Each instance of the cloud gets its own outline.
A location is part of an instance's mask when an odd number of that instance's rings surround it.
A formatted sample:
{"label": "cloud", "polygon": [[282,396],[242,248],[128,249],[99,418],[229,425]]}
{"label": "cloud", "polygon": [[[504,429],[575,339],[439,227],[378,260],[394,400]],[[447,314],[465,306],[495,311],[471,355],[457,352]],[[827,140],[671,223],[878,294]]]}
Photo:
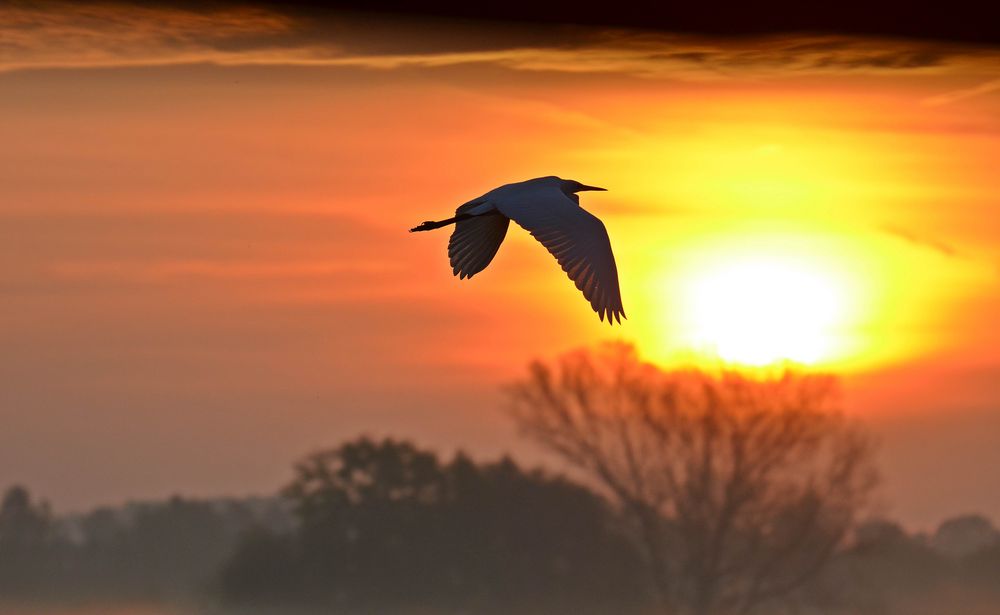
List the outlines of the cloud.
{"label": "cloud", "polygon": [[923,101],[926,105],[933,106],[937,106],[949,104],[966,99],[1000,91],[1000,78],[988,81],[972,87],[956,90],[928,98]]}
{"label": "cloud", "polygon": [[861,45],[836,51],[810,52],[789,52],[780,41],[763,41],[752,47],[735,47],[668,38],[657,40],[630,40],[624,36],[615,41],[567,48],[525,48],[454,53],[375,55],[335,57],[314,60],[307,63],[335,66],[352,66],[376,69],[392,69],[410,67],[430,68],[463,64],[490,63],[517,70],[580,73],[622,73],[646,77],[692,78],[719,78],[736,76],[763,76],[791,73],[859,72],[866,70],[916,69],[939,66],[946,56],[939,52],[900,50],[868,49]]}
{"label": "cloud", "polygon": [[110,280],[143,283],[154,283],[183,278],[187,279],[198,278],[213,280],[225,279],[258,281],[264,279],[317,278],[376,274],[402,271],[402,267],[397,262],[306,261],[235,261],[200,259],[183,259],[177,260],[130,261],[118,260],[64,261],[51,264],[47,268],[49,273],[56,278],[78,281],[85,280]]}
{"label": "cloud", "polygon": [[7,299],[48,296],[53,293],[101,293],[119,290],[131,293],[141,288],[149,291],[203,288],[207,299],[238,288],[257,293],[270,289],[319,289],[342,296],[386,290],[407,290],[412,266],[396,252],[377,249],[392,243],[396,235],[351,217],[289,212],[137,211],[117,212],[0,214],[0,294]]}
{"label": "cloud", "polygon": [[869,39],[839,36],[789,36],[734,40],[711,40],[701,37],[573,27],[529,28],[468,24],[443,26],[426,21],[406,21],[334,14],[321,20],[265,8],[237,7],[208,10],[194,10],[165,6],[148,8],[127,4],[77,4],[59,2],[0,6],[1,71],[48,68],[116,67],[200,63],[227,65],[284,65],[350,67],[385,70],[413,67],[430,68],[488,63],[516,70],[631,74],[636,76],[701,79],[766,76],[793,73],[843,73],[934,70],[954,63],[995,61],[1000,54],[927,42]]}
{"label": "cloud", "polygon": [[131,5],[54,3],[15,3],[0,8],[0,29],[2,33],[4,65],[6,69],[54,66],[103,66],[113,64],[137,64],[182,61],[186,58],[195,59],[214,51],[224,54],[228,47],[238,54],[240,48],[267,48],[266,38],[289,33],[293,25],[290,19],[279,14],[259,9],[233,8],[205,13],[193,11]]}
{"label": "cloud", "polygon": [[885,225],[881,227],[882,231],[892,236],[917,246],[928,249],[950,258],[964,258],[964,255],[956,248],[952,245],[932,237],[924,236],[902,228],[890,225]]}

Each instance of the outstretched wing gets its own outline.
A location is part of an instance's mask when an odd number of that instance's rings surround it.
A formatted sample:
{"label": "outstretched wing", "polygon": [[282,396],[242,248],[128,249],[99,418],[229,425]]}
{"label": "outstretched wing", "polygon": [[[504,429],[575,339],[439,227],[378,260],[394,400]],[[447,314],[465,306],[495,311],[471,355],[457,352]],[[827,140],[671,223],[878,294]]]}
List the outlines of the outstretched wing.
{"label": "outstretched wing", "polygon": [[541,189],[519,198],[493,199],[497,209],[533,235],[555,258],[603,321],[606,316],[610,323],[612,318],[620,323],[625,314],[622,306],[617,269],[607,230],[601,220],[580,207],[554,186],[552,189]]}
{"label": "outstretched wing", "polygon": [[[448,252],[453,271],[460,279],[469,278],[481,271],[491,262],[505,237],[509,224],[509,218],[495,211],[458,221],[449,241]],[[464,213],[461,206],[457,213]]]}

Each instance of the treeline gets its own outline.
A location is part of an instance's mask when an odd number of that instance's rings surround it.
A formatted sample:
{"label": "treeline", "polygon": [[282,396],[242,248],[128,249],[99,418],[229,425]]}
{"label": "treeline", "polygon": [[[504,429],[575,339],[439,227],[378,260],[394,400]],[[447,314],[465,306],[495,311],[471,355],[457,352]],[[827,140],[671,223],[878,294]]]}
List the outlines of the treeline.
{"label": "treeline", "polygon": [[553,611],[608,612],[645,604],[642,569],[626,538],[615,527],[615,516],[602,499],[583,487],[538,471],[526,471],[509,459],[480,464],[459,453],[446,464],[436,455],[405,442],[360,440],[311,456],[296,467],[297,478],[283,493],[293,504],[298,526],[294,532],[285,534],[260,529],[245,536],[221,570],[219,588],[226,602],[244,605],[305,603],[353,611],[444,610],[451,612],[498,612]]}
{"label": "treeline", "polygon": [[161,503],[134,504],[120,510],[102,509],[71,519],[54,519],[47,504],[33,500],[24,487],[9,488],[0,507],[0,598],[18,600],[203,600],[238,607],[315,607],[356,612],[419,610],[494,612],[574,610],[594,613],[641,609],[648,601],[640,562],[606,502],[592,491],[565,479],[522,468],[509,459],[480,464],[460,453],[447,461],[406,441],[360,439],[312,456],[296,466],[296,478],[276,499],[251,501],[195,501],[176,497]]}
{"label": "treeline", "polygon": [[944,521],[933,534],[909,534],[897,523],[885,520],[873,520],[860,525],[856,530],[851,544],[835,558],[817,585],[837,597],[838,602],[848,607],[849,612],[881,614],[920,615],[949,615],[955,613],[1000,613],[1000,533],[990,520],[980,515],[963,515]]}
{"label": "treeline", "polygon": [[236,500],[201,501],[174,497],[166,501],[130,504],[119,508],[102,507],[83,515],[54,518],[47,503],[34,500],[26,488],[16,485],[7,490],[0,505],[0,600],[134,600],[173,601],[204,593],[245,532],[257,526],[290,527],[291,517],[285,502],[272,498]]}
{"label": "treeline", "polygon": [[[0,597],[9,600],[199,600],[236,607],[315,608],[323,612],[602,613],[661,613],[651,593],[647,565],[619,513],[602,495],[564,478],[522,468],[509,459],[481,464],[459,453],[449,460],[404,441],[359,439],[309,457],[295,467],[295,478],[276,499],[199,501],[178,498],[58,519],[23,487],[8,488],[0,507]],[[1000,606],[1000,534],[986,518],[971,516],[946,521],[933,535],[913,535],[887,520],[861,524],[823,571],[799,593],[799,607],[856,613],[946,613],[964,600]]]}

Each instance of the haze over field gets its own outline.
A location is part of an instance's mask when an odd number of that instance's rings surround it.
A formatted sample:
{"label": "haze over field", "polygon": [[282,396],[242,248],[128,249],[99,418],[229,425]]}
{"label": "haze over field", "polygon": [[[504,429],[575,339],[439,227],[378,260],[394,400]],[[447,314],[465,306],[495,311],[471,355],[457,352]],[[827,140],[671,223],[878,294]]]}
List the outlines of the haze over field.
{"label": "haze over field", "polygon": [[[1000,176],[1000,51],[966,44],[830,35],[777,35],[735,39],[566,27],[557,28],[335,16],[319,24],[275,9],[234,7],[205,12],[126,5],[14,4],[0,9],[0,342],[0,486],[22,481],[65,511],[178,491],[197,495],[269,493],[287,480],[290,459],[361,433],[405,435],[437,448],[538,459],[502,414],[501,385],[523,374],[527,361],[610,339],[635,342],[643,356],[664,366],[762,365],[785,360],[844,374],[846,407],[879,434],[885,512],[925,529],[959,511],[1000,515],[1000,450],[1000,241]],[[582,204],[606,222],[617,257],[628,321],[618,329],[599,322],[542,248],[515,227],[492,265],[470,282],[451,277],[442,233],[408,237],[405,231],[503,183],[551,173],[608,188],[608,193],[584,193]]]}

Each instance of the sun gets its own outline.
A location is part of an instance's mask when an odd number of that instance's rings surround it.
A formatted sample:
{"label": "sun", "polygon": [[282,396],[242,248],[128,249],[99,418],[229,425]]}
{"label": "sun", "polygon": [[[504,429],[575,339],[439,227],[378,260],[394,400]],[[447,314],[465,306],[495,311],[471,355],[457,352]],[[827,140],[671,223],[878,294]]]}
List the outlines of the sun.
{"label": "sun", "polygon": [[835,275],[813,264],[781,259],[750,257],[721,262],[694,273],[686,280],[683,290],[685,333],[689,345],[701,353],[717,356],[727,362],[752,366],[762,366],[784,361],[813,365],[835,358],[838,348],[838,333],[848,316],[847,294]]}

